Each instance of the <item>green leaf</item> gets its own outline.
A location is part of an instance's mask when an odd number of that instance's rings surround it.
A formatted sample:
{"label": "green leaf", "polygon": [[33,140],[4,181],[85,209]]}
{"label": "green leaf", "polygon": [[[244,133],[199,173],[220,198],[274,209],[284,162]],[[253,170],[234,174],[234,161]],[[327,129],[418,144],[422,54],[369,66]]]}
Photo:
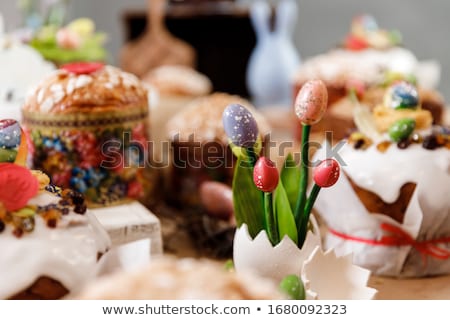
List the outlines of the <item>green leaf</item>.
{"label": "green leaf", "polygon": [[237,225],[239,228],[243,223],[247,224],[250,236],[254,238],[262,230],[264,230],[264,213],[262,192],[257,189],[253,181],[253,168],[249,163],[247,158],[241,155],[238,158],[236,163],[232,186],[233,194],[234,211]]}
{"label": "green leaf", "polygon": [[284,187],[292,212],[293,210],[294,212],[297,200],[299,184],[300,180],[300,171],[291,153],[289,153],[285,160],[281,173],[281,181]]}
{"label": "green leaf", "polygon": [[287,195],[282,182],[280,181],[275,191],[274,202],[274,208],[273,208],[276,219],[277,225],[278,225],[279,237],[281,240],[286,234],[290,237],[293,242],[297,244],[298,239],[296,223],[293,214],[293,212],[289,203]]}
{"label": "green leaf", "polygon": [[[229,140],[229,145],[233,153],[237,158],[241,156],[243,157],[247,157],[246,156],[245,148],[236,146],[236,145],[232,143],[230,139]],[[261,153],[262,147],[262,141],[261,136],[258,136],[254,148],[255,153],[258,155]]]}

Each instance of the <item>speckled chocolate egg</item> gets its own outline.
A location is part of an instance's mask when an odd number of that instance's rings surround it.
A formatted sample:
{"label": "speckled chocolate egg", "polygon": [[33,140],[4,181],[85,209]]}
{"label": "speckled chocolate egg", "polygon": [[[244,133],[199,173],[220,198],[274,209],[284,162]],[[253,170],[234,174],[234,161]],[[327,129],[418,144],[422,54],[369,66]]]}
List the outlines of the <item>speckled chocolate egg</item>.
{"label": "speckled chocolate egg", "polygon": [[328,94],[327,89],[324,83],[320,80],[310,80],[303,85],[296,98],[295,103],[295,112],[298,118],[303,124],[308,125],[312,125],[320,121],[325,113],[328,101]]}
{"label": "speckled chocolate egg", "polygon": [[258,137],[258,129],[257,124],[252,114],[243,106],[239,104],[231,104],[223,111],[223,123],[224,129],[227,135],[233,144],[238,146],[247,148],[254,147]]}
{"label": "speckled chocolate egg", "polygon": [[0,148],[12,148],[17,147],[20,143],[21,133],[21,129],[19,123],[15,120],[9,119],[0,120]]}

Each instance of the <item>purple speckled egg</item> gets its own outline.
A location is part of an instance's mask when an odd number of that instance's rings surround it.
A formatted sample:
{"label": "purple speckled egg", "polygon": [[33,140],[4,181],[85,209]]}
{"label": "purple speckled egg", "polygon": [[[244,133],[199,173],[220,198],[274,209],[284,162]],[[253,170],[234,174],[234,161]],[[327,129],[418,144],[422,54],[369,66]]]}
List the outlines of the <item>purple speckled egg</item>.
{"label": "purple speckled egg", "polygon": [[258,129],[257,124],[252,114],[243,106],[239,104],[231,104],[223,111],[223,123],[224,129],[227,135],[232,142],[236,146],[248,148],[254,147],[258,137]]}

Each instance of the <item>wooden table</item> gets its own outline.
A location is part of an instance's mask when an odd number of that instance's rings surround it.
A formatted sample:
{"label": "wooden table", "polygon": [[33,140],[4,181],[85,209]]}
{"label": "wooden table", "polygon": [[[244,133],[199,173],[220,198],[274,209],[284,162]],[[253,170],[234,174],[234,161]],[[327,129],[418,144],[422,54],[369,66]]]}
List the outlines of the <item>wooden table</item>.
{"label": "wooden table", "polygon": [[450,275],[448,276],[432,277],[428,278],[412,279],[403,279],[385,278],[373,276],[369,281],[369,286],[374,288],[379,291],[376,296],[376,299],[381,300],[445,300],[450,299]]}

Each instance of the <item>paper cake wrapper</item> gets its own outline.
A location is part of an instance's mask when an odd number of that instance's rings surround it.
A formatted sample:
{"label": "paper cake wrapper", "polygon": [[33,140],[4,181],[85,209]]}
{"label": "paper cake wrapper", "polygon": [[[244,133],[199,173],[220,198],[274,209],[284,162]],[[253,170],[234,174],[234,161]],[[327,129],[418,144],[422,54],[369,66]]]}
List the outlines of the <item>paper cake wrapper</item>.
{"label": "paper cake wrapper", "polygon": [[[275,283],[279,283],[285,276],[293,274],[300,276],[305,286],[307,299],[337,299],[341,300],[352,299],[372,299],[376,293],[375,289],[367,287],[367,283],[370,273],[369,271],[352,264],[350,256],[342,257],[337,257],[333,251],[323,252],[320,245],[320,236],[316,233],[309,231],[301,251],[290,238],[285,236],[278,245],[272,246],[265,231],[261,231],[253,240],[249,235],[247,225],[243,224],[236,232],[234,240],[234,251],[233,255],[236,272],[253,272],[260,276],[272,279]],[[315,230],[318,230],[316,224]]]}
{"label": "paper cake wrapper", "polygon": [[[314,206],[326,223],[328,227],[343,234],[370,240],[379,239],[387,233],[380,228],[383,222],[402,229],[418,242],[450,236],[450,199],[439,206],[428,199],[420,197],[422,185],[417,185],[406,211],[402,225],[385,214],[376,214],[368,212],[354,191],[345,174],[341,174],[339,180],[333,187],[322,190]],[[398,277],[418,277],[445,274],[450,273],[450,259],[439,259],[429,255],[422,254],[411,245],[397,246],[373,245],[351,240],[347,240],[332,234],[328,233],[325,240],[325,248],[333,248],[338,256],[353,254],[353,263],[370,270],[375,274],[380,275]],[[430,178],[440,185],[439,180],[444,179],[430,169]],[[315,155],[315,159],[325,159],[326,142],[324,147]],[[450,243],[437,245],[440,249],[450,250]],[[388,177],[385,183],[389,183]]]}

